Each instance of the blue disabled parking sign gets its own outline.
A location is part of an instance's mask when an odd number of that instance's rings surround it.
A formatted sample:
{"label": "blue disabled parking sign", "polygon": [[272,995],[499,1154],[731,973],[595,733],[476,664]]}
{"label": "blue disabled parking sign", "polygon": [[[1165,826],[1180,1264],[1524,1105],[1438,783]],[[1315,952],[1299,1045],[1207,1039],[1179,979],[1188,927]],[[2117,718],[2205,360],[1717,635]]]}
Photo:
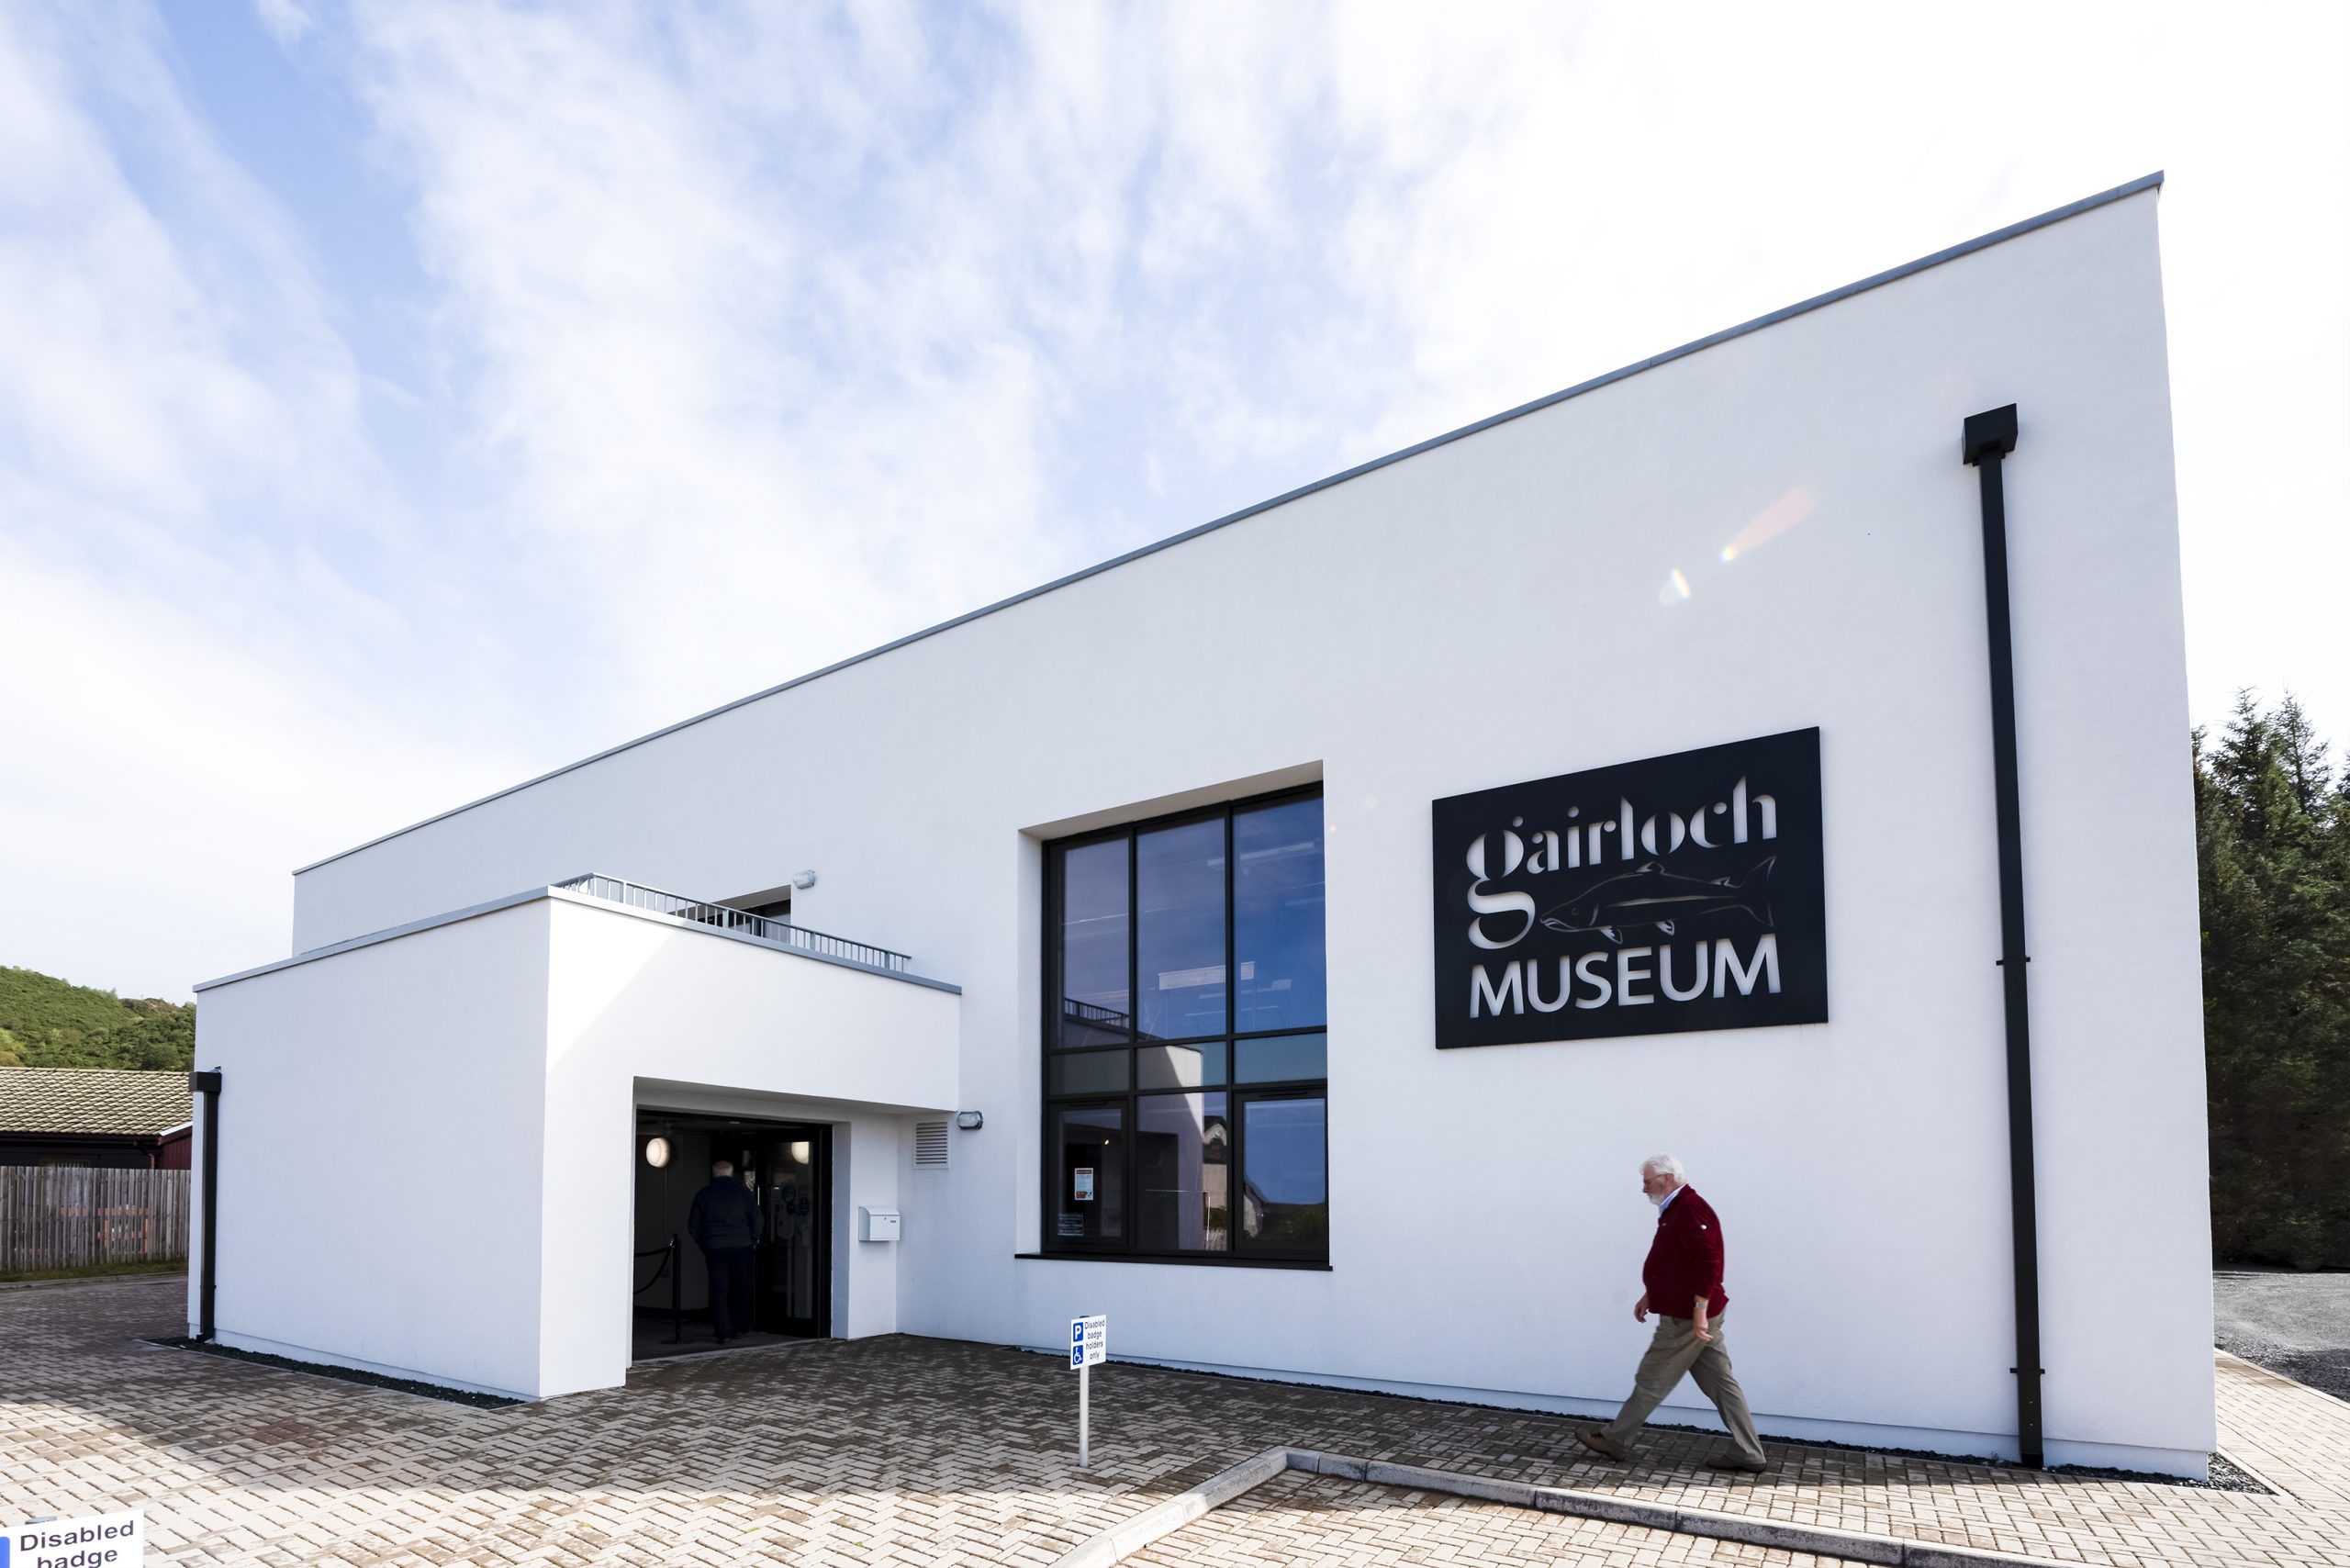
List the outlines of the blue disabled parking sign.
{"label": "blue disabled parking sign", "polygon": [[1079,1425],[1079,1464],[1081,1469],[1090,1465],[1090,1367],[1106,1360],[1106,1316],[1096,1315],[1070,1320],[1069,1366],[1080,1372]]}

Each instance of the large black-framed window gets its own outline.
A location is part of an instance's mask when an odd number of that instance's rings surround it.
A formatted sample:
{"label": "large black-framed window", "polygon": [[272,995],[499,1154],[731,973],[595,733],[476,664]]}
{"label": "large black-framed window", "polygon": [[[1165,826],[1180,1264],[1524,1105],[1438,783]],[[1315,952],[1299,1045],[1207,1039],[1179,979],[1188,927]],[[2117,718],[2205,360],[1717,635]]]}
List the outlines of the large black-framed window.
{"label": "large black-framed window", "polygon": [[1045,950],[1043,1251],[1054,1254],[1274,1263],[1326,1261],[1328,1228],[1326,985],[1323,800],[1318,788],[1214,806],[1058,841],[1047,846]]}

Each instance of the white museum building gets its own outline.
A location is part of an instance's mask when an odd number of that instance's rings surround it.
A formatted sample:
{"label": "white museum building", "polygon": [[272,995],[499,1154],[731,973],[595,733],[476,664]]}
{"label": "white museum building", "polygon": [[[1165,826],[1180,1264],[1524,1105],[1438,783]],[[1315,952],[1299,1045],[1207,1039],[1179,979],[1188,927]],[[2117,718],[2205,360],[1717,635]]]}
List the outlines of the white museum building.
{"label": "white museum building", "polygon": [[[190,1328],[226,1346],[532,1400],[624,1383],[633,1362],[707,1338],[708,1283],[687,1207],[722,1158],[758,1204],[752,1337],[918,1335],[1061,1350],[1072,1316],[1105,1313],[1121,1360],[1579,1414],[1613,1412],[1646,1338],[1630,1315],[1653,1218],[1636,1168],[1670,1149],[1723,1218],[1735,1362],[1763,1434],[2201,1475],[2214,1439],[2203,1074],[2182,594],[2154,175],[1483,420],[403,828],[295,872],[291,956],[199,986],[203,1204]],[[1659,1420],[1714,1423],[1686,1383]]]}

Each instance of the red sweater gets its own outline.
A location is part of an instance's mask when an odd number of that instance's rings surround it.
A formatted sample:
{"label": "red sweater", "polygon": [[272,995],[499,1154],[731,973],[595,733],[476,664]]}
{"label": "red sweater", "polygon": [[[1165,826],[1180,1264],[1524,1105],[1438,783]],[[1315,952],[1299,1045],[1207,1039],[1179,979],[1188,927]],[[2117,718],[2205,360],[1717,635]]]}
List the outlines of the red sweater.
{"label": "red sweater", "polygon": [[1659,1215],[1655,1237],[1641,1272],[1651,1311],[1675,1317],[1691,1317],[1697,1296],[1707,1296],[1708,1316],[1722,1313],[1729,1300],[1723,1289],[1724,1250],[1719,1222],[1710,1205],[1691,1188],[1684,1185]]}

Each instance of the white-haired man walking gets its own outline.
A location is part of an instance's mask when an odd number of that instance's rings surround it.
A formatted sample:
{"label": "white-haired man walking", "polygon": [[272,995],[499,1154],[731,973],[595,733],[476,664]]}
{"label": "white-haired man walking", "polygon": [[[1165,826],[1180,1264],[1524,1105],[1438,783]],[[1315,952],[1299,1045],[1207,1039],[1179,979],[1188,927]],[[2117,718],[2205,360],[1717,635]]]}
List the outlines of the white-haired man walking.
{"label": "white-haired man walking", "polygon": [[1640,1167],[1643,1191],[1659,1210],[1656,1232],[1642,1271],[1644,1292],[1633,1309],[1637,1322],[1657,1315],[1654,1336],[1635,1373],[1635,1389],[1608,1427],[1578,1429],[1577,1436],[1586,1447],[1620,1462],[1633,1458],[1630,1440],[1685,1373],[1715,1405],[1729,1434],[1731,1445],[1706,1457],[1707,1466],[1760,1473],[1767,1463],[1741,1389],[1733,1374],[1720,1324],[1729,1299],[1723,1290],[1724,1253],[1719,1220],[1708,1204],[1688,1185],[1680,1161],[1665,1153],[1652,1157]]}

